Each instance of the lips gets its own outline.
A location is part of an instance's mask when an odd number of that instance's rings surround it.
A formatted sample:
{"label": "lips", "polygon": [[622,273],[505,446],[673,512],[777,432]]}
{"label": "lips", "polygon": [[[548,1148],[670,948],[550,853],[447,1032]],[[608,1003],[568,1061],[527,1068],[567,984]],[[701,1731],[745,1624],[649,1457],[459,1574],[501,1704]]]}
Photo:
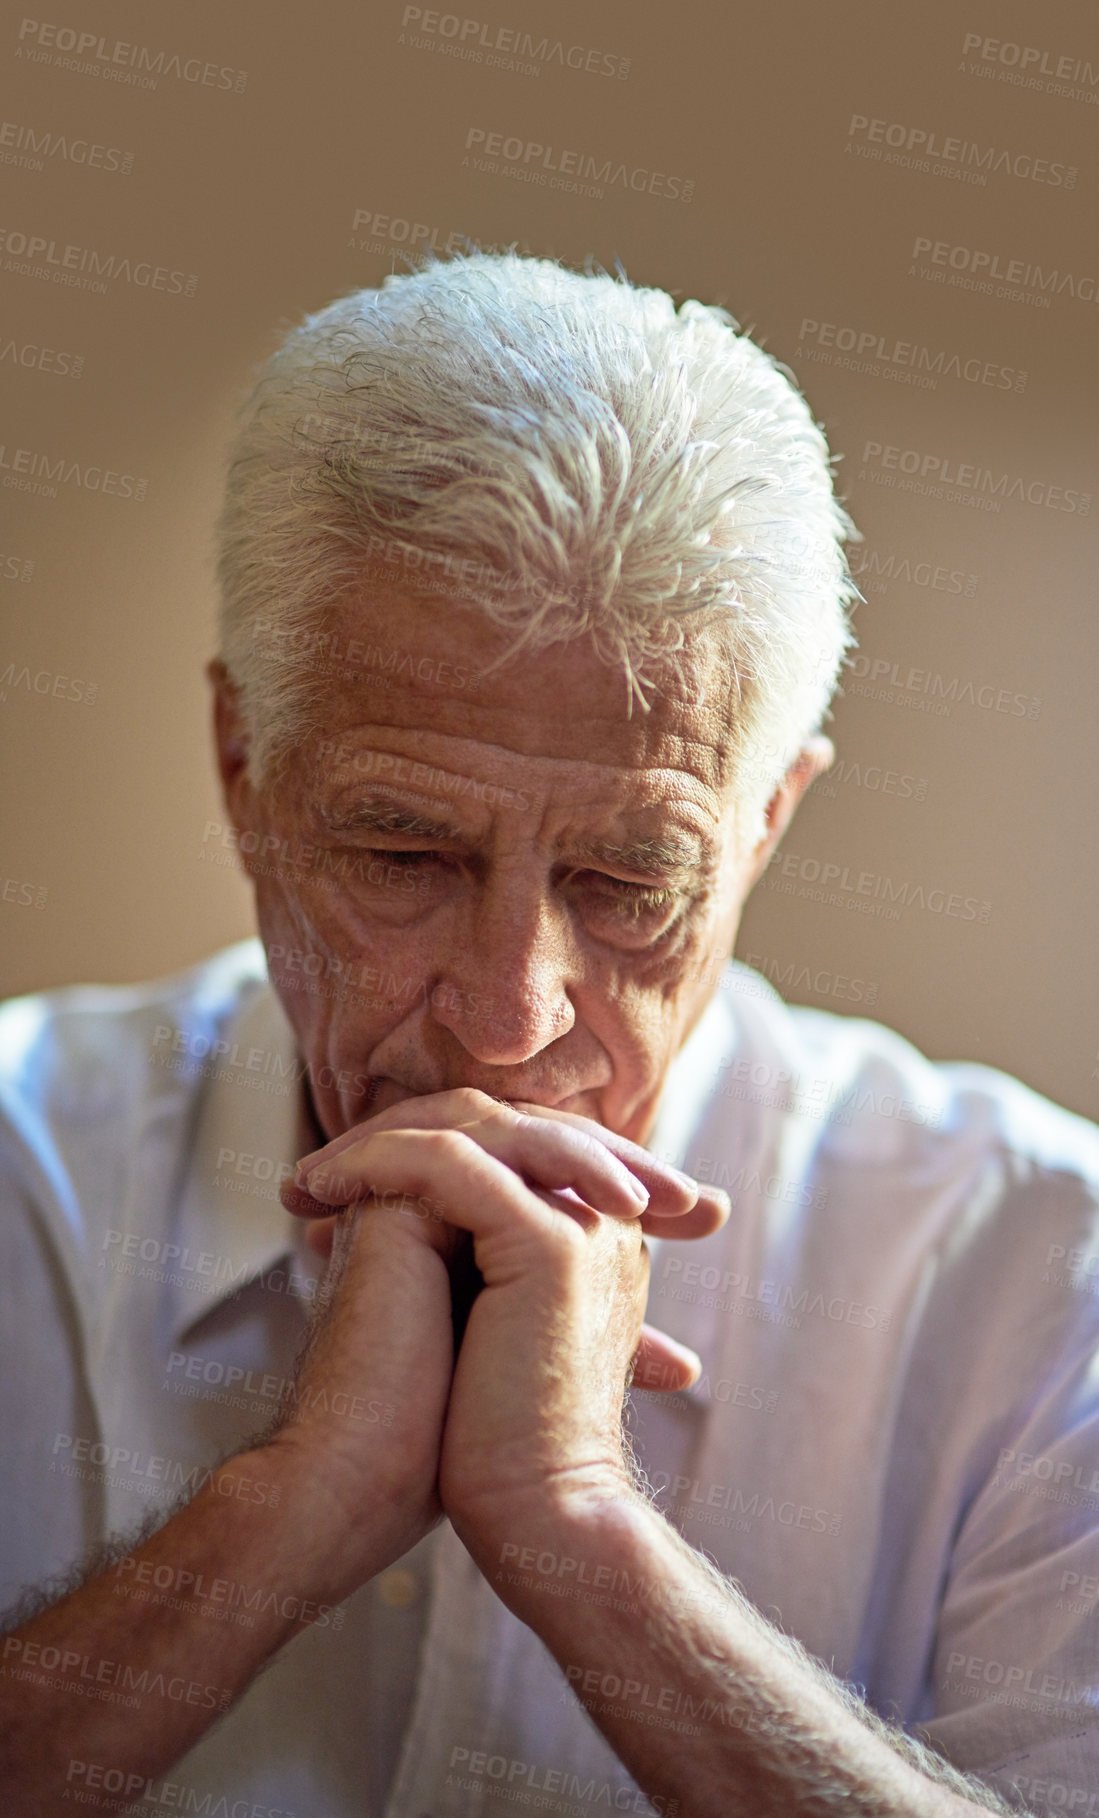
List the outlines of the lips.
{"label": "lips", "polygon": [[[440,1085],[411,1086],[386,1076],[371,1076],[362,1112],[356,1121],[362,1122],[409,1099],[429,1096],[471,1085],[469,1081],[449,1081]],[[495,1087],[476,1087],[494,1097],[535,1104],[549,1110],[555,1110],[595,1118],[594,1100],[598,1088],[587,1087],[553,1099],[535,1089],[522,1088],[506,1093]]]}

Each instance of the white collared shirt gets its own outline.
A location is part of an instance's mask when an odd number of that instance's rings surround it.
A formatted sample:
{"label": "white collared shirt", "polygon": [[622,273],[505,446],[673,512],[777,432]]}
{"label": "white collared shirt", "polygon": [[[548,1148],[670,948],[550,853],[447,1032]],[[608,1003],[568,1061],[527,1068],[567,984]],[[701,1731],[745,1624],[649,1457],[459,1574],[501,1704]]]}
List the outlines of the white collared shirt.
{"label": "white collared shirt", "polygon": [[[668,1516],[774,1620],[908,1729],[920,1725],[950,1758],[1043,1811],[1099,1812],[1099,1131],[1003,1075],[979,1066],[934,1066],[880,1025],[786,1006],[757,974],[733,964],[670,1071],[651,1148],[732,1194],[733,1218],[704,1243],[654,1241],[649,1318],[703,1356],[702,1382],[676,1398],[633,1395],[635,1450]],[[318,1269],[276,1192],[300,1150],[300,1060],[256,942],[244,942],[176,979],[136,988],[82,988],[11,1001],[0,1010],[0,1168],[4,1360],[0,1386],[4,1451],[0,1599],[64,1573],[90,1544],[133,1525],[266,1425],[293,1367]],[[445,1522],[402,1561],[303,1632],[165,1780],[161,1806],[272,1818],[471,1818],[534,1809],[647,1812],[650,1806],[570,1693],[542,1643],[504,1608]],[[648,1687],[655,1723],[675,1724],[689,1750],[693,1714]],[[238,1586],[211,1609],[243,1621],[250,1589]],[[622,1583],[576,1595],[637,1593]],[[124,1662],[107,1692],[125,1697]]]}

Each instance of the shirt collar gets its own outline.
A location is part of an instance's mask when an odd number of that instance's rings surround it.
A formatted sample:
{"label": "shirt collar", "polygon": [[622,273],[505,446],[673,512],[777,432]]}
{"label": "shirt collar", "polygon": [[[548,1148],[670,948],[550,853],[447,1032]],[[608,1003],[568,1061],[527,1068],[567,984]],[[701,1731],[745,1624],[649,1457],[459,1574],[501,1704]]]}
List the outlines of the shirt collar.
{"label": "shirt collar", "polygon": [[279,1185],[311,1143],[305,1136],[304,1069],[293,1032],[271,985],[265,980],[247,995],[222,1028],[223,1054],[209,1060],[205,1089],[199,1093],[193,1137],[189,1140],[174,1236],[182,1251],[168,1275],[167,1326],[173,1343],[244,1287],[278,1265],[287,1265],[286,1288],[307,1305],[324,1265],[304,1244],[305,1226],[280,1204]]}

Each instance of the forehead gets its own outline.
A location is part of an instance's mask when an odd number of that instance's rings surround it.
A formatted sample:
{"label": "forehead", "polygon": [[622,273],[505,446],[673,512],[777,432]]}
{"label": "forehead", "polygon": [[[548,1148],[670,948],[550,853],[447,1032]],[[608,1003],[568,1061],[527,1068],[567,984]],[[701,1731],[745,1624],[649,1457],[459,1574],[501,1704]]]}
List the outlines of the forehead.
{"label": "forehead", "polygon": [[708,791],[723,795],[729,774],[729,732],[734,700],[730,667],[714,630],[701,626],[688,632],[683,650],[643,670],[646,709],[631,695],[623,662],[603,659],[588,636],[535,653],[512,654],[516,632],[500,630],[483,612],[444,595],[430,596],[384,581],[365,581],[355,594],[323,613],[315,635],[295,646],[304,676],[312,674],[320,693],[323,742],[382,727],[401,732],[401,746],[455,739],[490,748],[504,762],[509,752],[527,759],[637,771],[670,769],[695,779]]}

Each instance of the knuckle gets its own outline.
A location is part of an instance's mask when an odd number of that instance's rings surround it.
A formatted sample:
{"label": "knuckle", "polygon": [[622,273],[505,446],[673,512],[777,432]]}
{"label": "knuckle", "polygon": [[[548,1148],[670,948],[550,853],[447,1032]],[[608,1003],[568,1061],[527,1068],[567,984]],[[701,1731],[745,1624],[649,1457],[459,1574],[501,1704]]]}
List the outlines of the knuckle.
{"label": "knuckle", "polygon": [[486,1092],[474,1087],[464,1086],[451,1089],[446,1095],[456,1113],[470,1119],[479,1120],[496,1113],[502,1108],[499,1102]]}
{"label": "knuckle", "polygon": [[461,1130],[444,1128],[419,1133],[426,1152],[443,1162],[455,1164],[468,1158],[471,1148],[476,1147]]}

